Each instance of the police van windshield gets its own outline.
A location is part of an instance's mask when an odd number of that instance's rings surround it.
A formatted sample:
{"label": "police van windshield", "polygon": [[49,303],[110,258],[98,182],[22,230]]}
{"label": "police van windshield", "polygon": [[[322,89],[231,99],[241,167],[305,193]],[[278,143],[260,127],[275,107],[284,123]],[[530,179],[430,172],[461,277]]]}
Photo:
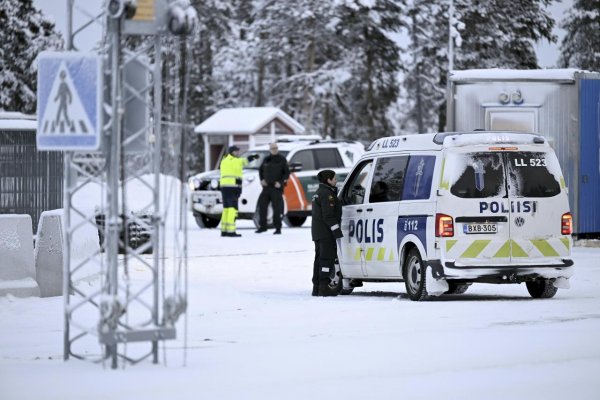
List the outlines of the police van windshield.
{"label": "police van windshield", "polygon": [[559,194],[561,189],[558,181],[561,175],[556,157],[549,153],[535,152],[515,152],[499,153],[484,152],[480,153],[454,154],[448,155],[446,162],[448,168],[447,177],[451,184],[450,190],[453,195],[463,198],[475,198],[506,197],[508,193],[512,197],[551,197]]}
{"label": "police van windshield", "polygon": [[[240,156],[246,158],[251,155],[258,155],[258,158],[254,159],[250,162],[243,168],[248,169],[253,169],[258,170],[262,163],[265,158],[270,154],[270,150],[260,150],[256,151],[249,151],[245,152]],[[284,158],[287,157],[288,151],[279,151],[278,155],[279,154],[283,156]]]}

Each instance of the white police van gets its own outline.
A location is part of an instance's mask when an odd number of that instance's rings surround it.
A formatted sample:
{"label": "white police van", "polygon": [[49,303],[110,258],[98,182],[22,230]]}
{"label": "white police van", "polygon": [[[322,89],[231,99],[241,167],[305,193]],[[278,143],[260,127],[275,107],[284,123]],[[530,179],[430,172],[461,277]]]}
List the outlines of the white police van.
{"label": "white police van", "polygon": [[558,287],[569,288],[568,279],[573,273],[571,251],[572,218],[569,209],[567,190],[556,155],[544,137],[540,135],[510,132],[466,132],[412,135],[383,138],[374,141],[352,170],[339,195],[343,205],[342,229],[344,236],[338,244],[341,278],[339,288],[342,294],[348,294],[363,282],[404,281],[409,298],[417,301],[445,293],[463,293],[473,282],[494,283],[524,283],[533,298],[548,298],[554,296]]}

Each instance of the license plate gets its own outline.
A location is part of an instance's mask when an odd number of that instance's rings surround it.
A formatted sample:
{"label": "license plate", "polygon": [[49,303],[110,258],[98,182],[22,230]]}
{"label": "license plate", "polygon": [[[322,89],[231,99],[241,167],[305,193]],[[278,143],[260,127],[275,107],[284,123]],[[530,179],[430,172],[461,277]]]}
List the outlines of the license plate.
{"label": "license plate", "polygon": [[192,200],[194,203],[198,203],[203,205],[206,206],[212,206],[216,205],[218,199],[214,196],[199,195],[195,195]]}
{"label": "license plate", "polygon": [[216,198],[205,198],[203,199],[202,200],[202,204],[206,206],[214,206],[216,203]]}
{"label": "license plate", "polygon": [[498,229],[497,224],[493,223],[474,223],[470,224],[463,224],[463,232],[466,234],[490,234],[497,233]]}

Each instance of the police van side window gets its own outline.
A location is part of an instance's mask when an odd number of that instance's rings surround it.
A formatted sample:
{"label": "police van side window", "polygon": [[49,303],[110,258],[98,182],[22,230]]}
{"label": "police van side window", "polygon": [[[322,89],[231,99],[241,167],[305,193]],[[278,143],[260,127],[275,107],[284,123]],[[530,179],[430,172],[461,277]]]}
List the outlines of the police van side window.
{"label": "police van side window", "polygon": [[290,164],[295,163],[300,163],[303,170],[313,170],[317,169],[315,163],[314,156],[312,150],[302,150],[294,154],[290,160]]}
{"label": "police van side window", "polygon": [[[504,162],[500,153],[470,153],[468,154],[455,154],[447,156],[446,165],[452,186],[450,190],[453,195],[463,198],[486,198],[506,195],[504,167]],[[458,174],[457,180],[453,175]]]}
{"label": "police van side window", "polygon": [[363,204],[365,196],[369,174],[372,167],[372,160],[368,160],[360,164],[354,171],[347,181],[349,183],[344,186],[344,190],[342,194],[342,201],[343,205]]}
{"label": "police van side window", "polygon": [[[521,197],[552,197],[558,195],[561,190],[560,185],[557,179],[557,175],[560,176],[560,169],[554,157],[545,153],[535,152],[516,152],[507,154],[508,160],[508,172],[510,179],[510,192],[512,196]],[[551,173],[551,169],[555,170],[555,175]]]}
{"label": "police van side window", "polygon": [[404,182],[405,174],[409,157],[407,156],[397,156],[395,157],[387,157],[378,159],[375,166],[374,173],[369,195],[369,203],[375,203],[393,201],[400,201]]}
{"label": "police van side window", "polygon": [[436,157],[432,155],[411,155],[408,165],[402,193],[402,200],[417,200],[428,199],[430,198],[433,175]]}
{"label": "police van side window", "polygon": [[339,168],[344,166],[342,158],[337,149],[333,148],[324,148],[322,149],[315,149],[315,158],[317,162],[317,169],[332,168]]}

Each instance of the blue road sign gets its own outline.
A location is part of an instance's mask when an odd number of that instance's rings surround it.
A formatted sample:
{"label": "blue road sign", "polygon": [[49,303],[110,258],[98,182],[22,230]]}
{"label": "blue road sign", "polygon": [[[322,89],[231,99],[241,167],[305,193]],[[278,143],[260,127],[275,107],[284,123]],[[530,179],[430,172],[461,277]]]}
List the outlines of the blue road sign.
{"label": "blue road sign", "polygon": [[42,52],[38,58],[38,65],[37,116],[38,120],[37,141],[38,150],[59,150],[64,151],[77,150],[91,151],[99,149],[102,129],[102,77],[101,58],[95,54],[71,52]]}

